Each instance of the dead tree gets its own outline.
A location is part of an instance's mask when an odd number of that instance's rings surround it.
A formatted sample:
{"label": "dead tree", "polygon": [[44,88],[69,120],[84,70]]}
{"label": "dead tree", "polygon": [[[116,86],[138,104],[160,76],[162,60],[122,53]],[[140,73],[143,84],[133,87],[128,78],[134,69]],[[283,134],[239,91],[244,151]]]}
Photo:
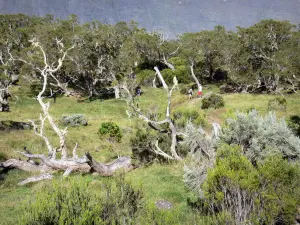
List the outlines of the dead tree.
{"label": "dead tree", "polygon": [[191,67],[190,65],[191,74],[197,85],[198,90],[197,88],[197,90],[200,92],[202,92],[202,86],[199,81],[194,72],[194,63],[192,63]]}
{"label": "dead tree", "polygon": [[[177,87],[178,83],[176,77],[174,77],[173,81],[173,85],[171,89],[169,89],[169,88],[165,82],[162,75],[157,67],[154,68],[156,72],[158,77],[162,84],[164,89],[165,89],[168,96],[168,102],[166,110],[166,115],[164,120],[158,121],[151,120],[150,118],[144,115],[139,107],[135,105],[134,100],[131,94],[126,85],[126,84],[123,85],[123,89],[127,92],[127,101],[128,105],[133,112],[133,114],[135,114],[141,119],[145,121],[147,123],[154,129],[159,131],[161,130],[159,126],[167,124],[168,126],[168,132],[170,133],[171,137],[171,143],[170,152],[171,154],[164,152],[158,145],[158,141],[154,142],[153,144],[154,148],[152,150],[157,154],[164,157],[165,158],[171,160],[182,160],[182,158],[178,155],[177,150],[178,141],[177,138],[179,134],[178,133],[175,125],[171,118],[171,102],[172,94],[175,88]],[[127,112],[128,116],[132,114]]]}
{"label": "dead tree", "polygon": [[[0,77],[0,112],[8,112],[10,108],[9,109],[9,105],[8,98],[10,97],[9,88],[11,86],[12,82],[12,78],[11,78],[7,69],[12,60],[10,57],[8,58],[4,56],[4,52],[2,51],[0,51],[0,66],[2,66],[5,68],[3,72],[3,77]],[[9,48],[7,48],[8,50],[9,52]],[[7,58],[7,60],[4,59]]]}
{"label": "dead tree", "polygon": [[0,80],[0,112],[9,112],[9,107],[8,98],[10,97],[9,90],[8,90],[11,83],[9,82],[11,81],[5,80]]}
{"label": "dead tree", "polygon": [[[64,170],[66,175],[70,174],[72,171],[76,171],[84,173],[96,172],[104,176],[110,176],[118,169],[123,168],[127,170],[132,168],[130,157],[122,157],[122,160],[118,159],[108,165],[96,162],[88,153],[79,159],[76,152],[78,144],[76,144],[72,152],[72,156],[68,156],[68,150],[66,144],[67,127],[63,129],[60,129],[49,112],[50,102],[45,102],[43,95],[45,92],[48,82],[49,77],[55,77],[55,73],[60,69],[69,51],[75,47],[73,46],[61,52],[61,56],[55,63],[49,63],[48,58],[41,44],[35,39],[31,40],[32,46],[42,53],[43,59],[43,67],[36,67],[31,62],[21,59],[13,59],[18,60],[33,66],[33,68],[40,73],[43,81],[42,89],[36,98],[42,109],[39,120],[41,125],[37,125],[32,119],[31,121],[35,134],[41,138],[42,138],[46,145],[48,151],[47,154],[34,154],[26,152],[18,152],[22,155],[28,158],[28,161],[24,161],[15,159],[11,159],[1,164],[0,167],[9,168],[16,168],[27,171],[36,172],[46,172],[58,170]],[[45,134],[44,129],[46,121],[48,122],[52,129],[56,134],[59,139],[59,146],[54,146]],[[30,159],[37,159],[41,162],[37,165]]]}

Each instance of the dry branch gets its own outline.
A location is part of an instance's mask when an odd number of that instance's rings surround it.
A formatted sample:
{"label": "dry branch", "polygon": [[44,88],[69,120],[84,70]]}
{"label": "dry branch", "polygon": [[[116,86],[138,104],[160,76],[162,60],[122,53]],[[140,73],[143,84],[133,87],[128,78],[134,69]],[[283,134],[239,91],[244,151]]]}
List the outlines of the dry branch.
{"label": "dry branch", "polygon": [[[95,171],[101,175],[108,176],[113,175],[116,170],[123,168],[127,170],[131,168],[131,161],[130,157],[122,157],[109,164],[108,165],[96,162],[88,153],[80,159],[76,152],[78,146],[77,142],[72,152],[72,157],[68,157],[68,152],[66,144],[67,127],[64,129],[60,129],[49,112],[50,102],[45,102],[43,97],[48,83],[48,78],[51,77],[57,82],[57,87],[62,85],[55,76],[55,73],[61,68],[69,50],[75,47],[73,46],[64,51],[64,46],[61,42],[61,40],[56,40],[59,44],[62,57],[57,60],[57,62],[49,63],[47,56],[43,48],[35,38],[30,41],[32,45],[40,50],[43,56],[43,60],[44,64],[42,68],[37,68],[31,63],[21,59],[15,59],[30,65],[35,69],[39,71],[42,77],[43,82],[42,89],[36,98],[42,109],[42,113],[40,115],[40,123],[39,127],[34,121],[31,121],[35,134],[43,139],[47,147],[48,151],[47,156],[43,154],[33,154],[29,152],[18,152],[22,155],[28,158],[28,161],[24,161],[13,159],[11,159],[1,164],[1,167],[8,168],[16,168],[31,172],[46,172],[55,170],[64,171],[64,176],[68,176],[71,172],[75,171],[83,173],[87,173]],[[59,139],[59,147],[54,147],[44,132],[45,124],[47,121]],[[49,176],[41,175],[42,176],[30,178],[21,184],[50,178]],[[32,159],[36,159],[40,161],[39,165],[32,163]],[[57,152],[61,152],[61,157],[57,158]],[[13,59],[12,55],[10,54],[11,58]]]}

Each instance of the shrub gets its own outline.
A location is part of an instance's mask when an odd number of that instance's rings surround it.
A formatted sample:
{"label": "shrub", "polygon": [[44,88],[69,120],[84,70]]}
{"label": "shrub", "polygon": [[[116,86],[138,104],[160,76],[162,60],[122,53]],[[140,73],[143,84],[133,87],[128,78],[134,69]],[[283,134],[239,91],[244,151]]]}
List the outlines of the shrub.
{"label": "shrub", "polygon": [[20,224],[28,225],[65,224],[128,224],[137,217],[143,203],[142,193],[136,190],[129,184],[125,182],[123,177],[121,176],[114,182],[108,181],[100,183],[101,187],[97,191],[93,190],[94,185],[86,180],[75,178],[68,178],[71,180],[61,180],[55,181],[49,186],[45,186],[34,195],[32,199],[26,202],[22,208],[22,216],[20,220]]}
{"label": "shrub", "polygon": [[152,86],[152,82],[154,78],[155,74],[156,73],[152,70],[141,70],[141,71],[137,73],[137,80],[138,84]]}
{"label": "shrub", "polygon": [[0,152],[0,162],[5,161],[9,158],[7,156],[4,152]]}
{"label": "shrub", "polygon": [[87,126],[88,123],[84,116],[85,115],[79,114],[76,114],[68,116],[63,116],[60,120],[61,123],[65,126],[69,126],[73,127],[80,126]]}
{"label": "shrub", "polygon": [[[29,91],[28,95],[31,97],[37,97],[37,96],[42,89],[42,83],[39,81],[33,81],[30,85]],[[45,91],[44,96],[50,96],[51,94],[50,87],[47,87]]]}
{"label": "shrub", "polygon": [[269,100],[268,105],[268,110],[271,111],[275,110],[286,111],[287,103],[286,99],[283,97],[276,97],[275,99]]}
{"label": "shrub", "polygon": [[211,94],[208,98],[204,98],[202,101],[202,105],[201,108],[204,109],[212,108],[216,109],[219,108],[224,107],[225,103],[223,97],[220,95],[215,94]]}
{"label": "shrub", "polygon": [[172,83],[173,85],[173,79],[175,75],[179,83],[189,84],[192,80],[191,76],[189,75],[189,71],[184,65],[178,66],[177,66],[175,71],[174,69],[174,71],[168,68],[161,71],[162,74],[164,78],[166,83],[171,85]]}
{"label": "shrub", "polygon": [[239,146],[222,145],[218,148],[216,161],[214,167],[208,170],[207,178],[201,187],[202,187],[204,195],[198,195],[197,205],[203,214],[213,215],[227,213],[231,215],[228,217],[234,219],[234,224],[274,224],[278,222],[282,224],[293,224],[297,211],[297,206],[299,202],[300,180],[300,172],[299,165],[290,163],[279,155],[273,156],[268,156],[263,162],[259,163],[255,167],[243,154],[243,152]]}
{"label": "shrub", "polygon": [[101,123],[101,125],[98,131],[98,135],[102,138],[106,138],[107,139],[111,142],[121,142],[121,140],[123,136],[122,132],[119,126],[114,122],[103,122],[105,123]]}
{"label": "shrub", "polygon": [[296,135],[299,137],[300,137],[300,116],[296,115],[292,115],[294,116],[290,116],[287,122],[289,127],[294,133]]}
{"label": "shrub", "polygon": [[191,109],[179,109],[173,112],[173,117],[177,126],[182,128],[185,127],[188,121],[190,121],[194,124],[203,127],[207,126],[206,114],[202,111],[199,112],[199,111]]}
{"label": "shrub", "polygon": [[264,117],[261,116],[254,110],[247,113],[237,113],[235,118],[229,118],[226,122],[225,126],[222,131],[221,140],[228,144],[236,144],[241,146],[244,152],[249,159],[254,162],[256,161],[263,160],[268,155],[278,153],[282,154],[284,158],[293,159],[298,159],[300,156],[300,139],[295,136],[284,120],[277,120],[275,113],[270,112]]}
{"label": "shrub", "polygon": [[[171,138],[169,134],[163,134],[156,131],[148,127],[139,127],[136,132],[134,136],[130,140],[130,144],[132,151],[132,157],[136,162],[136,164],[145,165],[152,163],[155,161],[162,163],[169,162],[165,158],[155,153],[153,149],[155,148],[155,142],[158,141],[159,146],[161,150],[169,154],[170,154]],[[185,144],[179,144],[177,147],[177,151],[179,155],[184,156],[189,152]]]}
{"label": "shrub", "polygon": [[101,123],[101,125],[98,131],[98,136],[99,134],[100,138],[104,138],[108,140],[110,143],[121,142],[121,140],[123,136],[122,132],[119,126],[114,122],[103,122],[105,123]]}

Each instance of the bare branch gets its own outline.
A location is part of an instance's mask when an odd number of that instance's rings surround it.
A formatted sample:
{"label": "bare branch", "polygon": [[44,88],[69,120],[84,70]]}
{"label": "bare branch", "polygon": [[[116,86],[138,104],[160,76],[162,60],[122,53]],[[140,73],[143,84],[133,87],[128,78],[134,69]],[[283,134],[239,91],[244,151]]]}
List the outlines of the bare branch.
{"label": "bare branch", "polygon": [[18,185],[22,185],[21,186],[29,183],[36,182],[43,180],[51,180],[53,177],[53,175],[48,173],[47,174],[43,174],[36,176],[31,177],[26,179],[23,181],[18,183]]}
{"label": "bare branch", "polygon": [[158,67],[154,67],[154,69],[156,72],[156,73],[158,76],[162,84],[164,89],[167,91],[168,91],[168,87],[164,80],[164,79],[159,70]]}

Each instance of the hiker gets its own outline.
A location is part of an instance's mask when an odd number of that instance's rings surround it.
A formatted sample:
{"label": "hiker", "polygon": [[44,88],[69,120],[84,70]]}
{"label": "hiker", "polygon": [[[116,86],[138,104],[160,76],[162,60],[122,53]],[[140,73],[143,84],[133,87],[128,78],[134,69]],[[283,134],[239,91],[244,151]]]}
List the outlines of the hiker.
{"label": "hiker", "polygon": [[51,87],[50,89],[50,94],[49,98],[53,98],[54,102],[55,103],[56,103],[56,99],[57,95],[55,90],[54,92]]}
{"label": "hiker", "polygon": [[136,96],[140,96],[141,94],[141,88],[139,86],[136,91]]}
{"label": "hiker", "polygon": [[193,93],[193,91],[191,87],[188,91],[189,100],[192,99]]}
{"label": "hiker", "polygon": [[202,98],[202,93],[203,95],[202,90],[202,86],[200,86],[198,90],[197,97],[200,98],[198,97]]}

